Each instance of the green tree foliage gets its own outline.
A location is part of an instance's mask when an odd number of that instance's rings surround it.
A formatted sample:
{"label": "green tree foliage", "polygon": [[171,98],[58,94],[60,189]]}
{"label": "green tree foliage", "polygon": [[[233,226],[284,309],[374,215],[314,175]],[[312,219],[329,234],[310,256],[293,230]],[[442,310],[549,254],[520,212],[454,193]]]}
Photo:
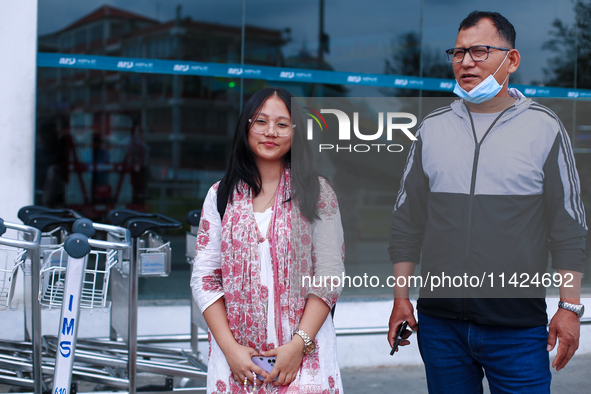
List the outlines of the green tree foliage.
{"label": "green tree foliage", "polygon": [[545,82],[549,86],[575,87],[575,61],[576,63],[576,88],[591,89],[591,0],[586,1],[578,0],[574,2],[575,20],[573,25],[567,25],[557,18],[553,21],[550,33],[552,37],[542,45],[542,49],[551,51],[555,54],[548,62],[548,66],[544,68]]}

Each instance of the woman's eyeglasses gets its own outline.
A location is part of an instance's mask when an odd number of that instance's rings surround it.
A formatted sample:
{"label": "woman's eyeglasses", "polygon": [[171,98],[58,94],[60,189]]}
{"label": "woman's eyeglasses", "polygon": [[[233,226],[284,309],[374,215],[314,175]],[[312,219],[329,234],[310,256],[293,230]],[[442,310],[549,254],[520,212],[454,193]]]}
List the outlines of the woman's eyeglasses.
{"label": "woman's eyeglasses", "polygon": [[[260,118],[256,119],[248,119],[251,124],[251,128],[253,132],[263,135],[267,133],[271,127],[271,123],[265,119]],[[276,136],[281,137],[285,137],[289,136],[292,130],[295,126],[297,126],[285,121],[279,121],[273,125],[273,129]]]}

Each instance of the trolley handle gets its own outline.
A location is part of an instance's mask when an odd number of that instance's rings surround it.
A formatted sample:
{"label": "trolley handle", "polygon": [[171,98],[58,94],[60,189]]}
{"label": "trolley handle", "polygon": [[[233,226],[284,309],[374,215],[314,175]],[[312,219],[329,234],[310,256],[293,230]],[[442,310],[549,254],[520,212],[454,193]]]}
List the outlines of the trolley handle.
{"label": "trolley handle", "polygon": [[[94,223],[88,219],[83,218],[76,220],[72,227],[72,233],[79,233],[83,234],[89,238],[88,241],[92,248],[123,250],[131,248],[131,233],[128,229],[116,226],[103,224]],[[120,242],[116,241],[105,241],[90,238],[95,234],[96,230],[107,232],[121,237],[125,240]]]}
{"label": "trolley handle", "polygon": [[123,225],[131,231],[132,237],[136,238],[140,236],[147,230],[162,228],[178,228],[182,227],[182,223],[164,215],[156,213],[141,213],[127,209],[117,209],[110,212],[109,211],[108,218],[110,222],[116,225]]}
{"label": "trolley handle", "polygon": [[189,224],[194,227],[199,226],[200,222],[201,214],[202,210],[201,209],[197,209],[189,212],[186,219]]}
{"label": "trolley handle", "polygon": [[42,214],[57,216],[61,217],[80,218],[84,217],[77,212],[73,210],[69,209],[51,209],[43,206],[31,205],[20,208],[18,214],[18,218],[25,223],[28,218],[33,215]]}
{"label": "trolley handle", "polygon": [[168,218],[163,215],[157,215],[163,217],[167,219],[167,223],[162,221],[148,218],[133,218],[127,221],[125,225],[131,232],[131,236],[135,238],[139,237],[147,231],[152,230],[163,228],[179,228],[183,225],[174,219]]}
{"label": "trolley handle", "polygon": [[116,209],[109,212],[108,217],[109,222],[115,225],[120,225],[124,224],[128,222],[132,219],[157,219],[161,224],[161,228],[176,228],[182,226],[181,223],[171,218],[161,214],[157,213],[142,213],[135,211],[127,209]]}
{"label": "trolley handle", "polygon": [[[30,250],[39,248],[41,237],[41,231],[34,227],[3,221],[0,217],[0,244],[2,245],[25,249]],[[19,231],[32,236],[33,240],[29,241],[7,238],[2,236],[7,229],[11,229]]]}
{"label": "trolley handle", "polygon": [[41,231],[45,229],[50,226],[56,226],[63,227],[72,225],[77,219],[75,218],[69,218],[59,217],[54,215],[48,214],[35,214],[27,217],[25,221],[26,225],[34,227]]}
{"label": "trolley handle", "polygon": [[123,225],[132,218],[139,218],[137,217],[146,218],[154,218],[155,214],[147,213],[141,213],[133,210],[127,209],[114,209],[109,212],[107,218],[109,222],[115,225]]}

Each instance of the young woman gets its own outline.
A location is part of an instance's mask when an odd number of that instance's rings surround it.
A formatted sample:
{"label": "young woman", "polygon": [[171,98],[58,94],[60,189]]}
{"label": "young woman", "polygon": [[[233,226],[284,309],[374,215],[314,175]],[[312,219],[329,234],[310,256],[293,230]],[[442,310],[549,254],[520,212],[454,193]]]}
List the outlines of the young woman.
{"label": "young woman", "polygon": [[[342,289],[324,280],[326,276],[341,276],[344,271],[344,250],[342,226],[336,196],[326,180],[318,176],[312,166],[312,152],[305,139],[301,112],[286,89],[266,88],[254,94],[246,104],[241,116],[232,142],[226,174],[222,180],[211,187],[204,202],[197,244],[197,255],[191,280],[193,294],[209,327],[208,393],[242,393],[256,390],[260,393],[342,393],[342,384],[337,360],[335,332],[330,311]],[[253,356],[276,357],[276,363],[269,374],[252,361]],[[254,373],[266,377],[264,381],[255,378]]]}

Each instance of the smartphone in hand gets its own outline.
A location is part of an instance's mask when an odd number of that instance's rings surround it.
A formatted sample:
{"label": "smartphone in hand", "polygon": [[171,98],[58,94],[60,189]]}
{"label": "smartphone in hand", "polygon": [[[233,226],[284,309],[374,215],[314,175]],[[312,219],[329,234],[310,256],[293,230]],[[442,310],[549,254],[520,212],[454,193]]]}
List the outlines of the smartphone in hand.
{"label": "smartphone in hand", "polygon": [[[276,358],[273,356],[269,357],[261,356],[254,356],[251,358],[252,362],[267,372],[270,373],[274,366],[276,362]],[[257,374],[256,373],[256,378],[262,381],[266,380],[265,379],[264,377]],[[278,376],[273,380],[277,380]]]}
{"label": "smartphone in hand", "polygon": [[406,329],[408,325],[407,321],[404,321],[399,325],[395,339],[394,345],[391,350],[390,355],[394,355],[395,352],[398,347],[400,342],[403,338],[402,336],[406,330]]}

